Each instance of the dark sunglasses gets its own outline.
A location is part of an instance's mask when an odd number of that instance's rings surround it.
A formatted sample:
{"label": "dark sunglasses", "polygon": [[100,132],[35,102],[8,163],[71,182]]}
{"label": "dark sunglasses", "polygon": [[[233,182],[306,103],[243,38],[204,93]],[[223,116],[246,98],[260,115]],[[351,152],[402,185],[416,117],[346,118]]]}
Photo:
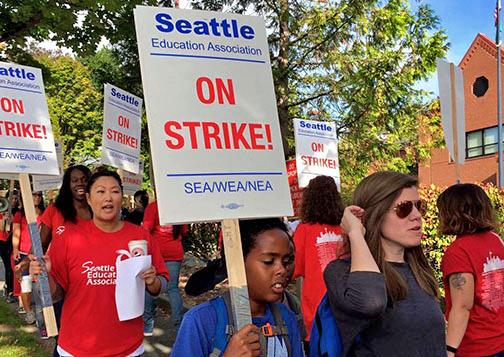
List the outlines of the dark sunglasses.
{"label": "dark sunglasses", "polygon": [[407,217],[407,216],[412,212],[414,205],[422,216],[425,212],[426,210],[425,208],[425,204],[423,200],[417,200],[415,201],[409,200],[405,201],[403,201],[397,204],[393,209],[398,217],[402,219]]}

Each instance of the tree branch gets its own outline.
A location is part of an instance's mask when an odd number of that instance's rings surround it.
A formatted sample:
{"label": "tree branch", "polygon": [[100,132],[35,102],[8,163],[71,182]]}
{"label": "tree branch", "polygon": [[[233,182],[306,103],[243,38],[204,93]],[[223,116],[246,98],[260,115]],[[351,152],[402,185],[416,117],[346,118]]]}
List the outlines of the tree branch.
{"label": "tree branch", "polygon": [[11,27],[0,35],[0,42],[6,42],[14,38],[18,37],[25,32],[29,30],[39,24],[44,18],[42,12],[39,12],[26,21],[22,23],[13,23]]}
{"label": "tree branch", "polygon": [[332,90],[328,90],[330,91],[323,92],[313,96],[306,98],[303,99],[297,102],[293,103],[287,105],[287,108],[294,107],[308,102],[319,98],[330,94],[334,91]]}

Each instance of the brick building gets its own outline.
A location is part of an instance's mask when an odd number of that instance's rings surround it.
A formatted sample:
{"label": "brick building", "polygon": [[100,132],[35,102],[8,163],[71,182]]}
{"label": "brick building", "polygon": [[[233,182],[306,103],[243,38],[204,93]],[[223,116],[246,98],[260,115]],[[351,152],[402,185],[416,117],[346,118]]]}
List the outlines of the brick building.
{"label": "brick building", "polygon": [[[498,166],[497,133],[497,83],[496,79],[497,53],[495,42],[479,32],[459,64],[464,76],[466,149],[465,156],[465,163],[460,168],[461,182],[488,182],[497,183]],[[455,164],[449,160],[449,154],[447,149],[434,149],[430,160],[419,166],[419,179],[422,184],[436,184],[440,186],[447,186],[455,183]],[[501,54],[504,59],[504,51]]]}

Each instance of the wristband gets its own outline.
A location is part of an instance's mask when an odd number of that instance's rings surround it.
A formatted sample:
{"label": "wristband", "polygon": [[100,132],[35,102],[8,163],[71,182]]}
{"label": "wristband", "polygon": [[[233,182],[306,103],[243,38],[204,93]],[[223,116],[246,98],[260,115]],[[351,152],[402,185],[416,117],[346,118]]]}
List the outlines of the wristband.
{"label": "wristband", "polygon": [[446,350],[449,352],[455,353],[457,352],[457,348],[453,347],[449,345],[446,345]]}

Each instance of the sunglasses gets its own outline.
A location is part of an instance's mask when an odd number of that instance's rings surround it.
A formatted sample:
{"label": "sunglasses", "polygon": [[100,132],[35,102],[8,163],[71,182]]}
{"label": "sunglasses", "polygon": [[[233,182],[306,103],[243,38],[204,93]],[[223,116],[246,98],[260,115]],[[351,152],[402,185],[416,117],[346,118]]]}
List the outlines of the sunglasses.
{"label": "sunglasses", "polygon": [[406,200],[408,201],[403,201],[397,204],[393,209],[396,213],[397,217],[402,219],[407,217],[407,216],[412,213],[413,207],[416,207],[420,214],[423,215],[426,211],[425,204],[423,200],[418,200],[414,201],[410,200]]}

